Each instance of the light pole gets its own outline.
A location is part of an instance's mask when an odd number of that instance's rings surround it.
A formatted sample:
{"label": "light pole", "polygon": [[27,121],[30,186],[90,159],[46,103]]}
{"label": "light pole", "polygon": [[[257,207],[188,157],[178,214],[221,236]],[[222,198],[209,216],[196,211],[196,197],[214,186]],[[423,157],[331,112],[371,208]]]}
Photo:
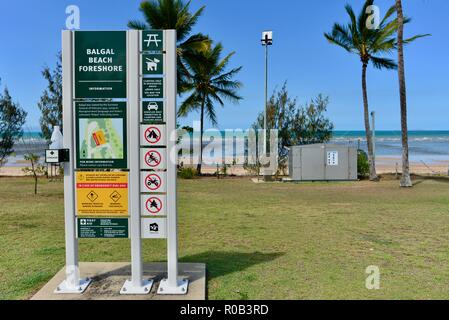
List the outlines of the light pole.
{"label": "light pole", "polygon": [[263,46],[265,46],[265,97],[264,118],[264,152],[265,157],[267,154],[267,135],[268,123],[267,119],[268,97],[268,47],[273,44],[273,32],[271,31],[264,31],[262,34],[262,39],[261,41]]}

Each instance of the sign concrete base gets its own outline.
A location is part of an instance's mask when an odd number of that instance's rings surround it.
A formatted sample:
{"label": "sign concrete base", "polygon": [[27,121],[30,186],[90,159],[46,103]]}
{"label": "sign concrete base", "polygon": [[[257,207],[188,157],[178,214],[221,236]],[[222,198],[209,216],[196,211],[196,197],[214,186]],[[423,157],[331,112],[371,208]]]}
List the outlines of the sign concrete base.
{"label": "sign concrete base", "polygon": [[157,294],[157,288],[159,287],[161,280],[167,277],[167,263],[146,263],[143,270],[144,278],[153,280],[154,284],[149,294],[145,295],[121,295],[120,291],[125,281],[129,279],[131,274],[130,263],[110,263],[82,262],[79,267],[81,273],[81,277],[93,279],[91,283],[83,294],[55,294],[55,290],[65,278],[65,267],[60,270],[44,287],[31,298],[33,300],[205,300],[206,296],[206,268],[205,264],[199,263],[179,263],[179,275],[189,281],[188,292],[184,295],[161,295]]}
{"label": "sign concrete base", "polygon": [[142,285],[141,287],[137,287],[133,286],[133,284],[131,280],[126,280],[125,284],[123,286],[120,291],[120,294],[125,295],[145,294],[149,294],[153,285],[154,281],[150,279],[151,280],[144,280],[142,281]]}
{"label": "sign concrete base", "polygon": [[158,291],[157,293],[161,295],[186,295],[188,292],[189,280],[187,279],[183,279],[179,278],[177,282],[178,286],[176,287],[170,287],[167,279],[162,279],[159,286]]}
{"label": "sign concrete base", "polygon": [[88,286],[91,284],[92,280],[88,278],[84,279],[80,279],[80,285],[75,288],[71,288],[71,287],[67,285],[67,281],[63,280],[60,285],[55,288],[54,293],[57,294],[80,294],[84,293]]}

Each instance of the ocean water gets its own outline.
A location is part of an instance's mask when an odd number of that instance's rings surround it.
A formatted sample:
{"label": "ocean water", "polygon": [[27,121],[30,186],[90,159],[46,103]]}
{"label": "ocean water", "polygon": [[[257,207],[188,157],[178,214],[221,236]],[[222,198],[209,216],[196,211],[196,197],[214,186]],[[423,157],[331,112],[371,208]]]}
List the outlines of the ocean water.
{"label": "ocean water", "polygon": [[[449,131],[409,131],[409,142],[410,160],[418,162],[423,161],[427,163],[434,163],[444,161],[449,161]],[[401,131],[377,131],[375,138],[376,155],[379,157],[401,157],[402,152]],[[331,142],[339,144],[345,144],[360,145],[360,149],[367,150],[365,132],[363,131],[335,131]]]}
{"label": "ocean water", "polygon": [[[410,157],[412,161],[418,162],[423,161],[428,164],[437,163],[443,161],[449,161],[449,131],[409,131],[409,141]],[[6,166],[19,166],[24,164],[22,163],[24,154],[31,151],[43,156],[47,145],[38,132],[26,133],[22,139],[16,143],[14,147],[15,151],[14,155],[9,158]],[[389,157],[400,158],[402,151],[400,131],[377,131],[375,141],[377,157]],[[335,131],[330,143],[359,146],[361,149],[366,150],[366,140],[364,131]],[[228,149],[225,154],[229,155]],[[207,144],[210,142],[206,141],[203,143]],[[242,156],[238,154],[234,156]]]}

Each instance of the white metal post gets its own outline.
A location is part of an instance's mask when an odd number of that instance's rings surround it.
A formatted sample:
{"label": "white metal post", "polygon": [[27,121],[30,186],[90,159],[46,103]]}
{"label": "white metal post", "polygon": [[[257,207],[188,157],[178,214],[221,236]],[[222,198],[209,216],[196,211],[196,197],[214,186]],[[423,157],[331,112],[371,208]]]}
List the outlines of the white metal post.
{"label": "white metal post", "polygon": [[188,286],[188,279],[178,278],[178,249],[177,226],[177,162],[178,154],[177,150],[176,123],[176,117],[177,79],[176,30],[165,30],[166,55],[166,68],[165,72],[166,76],[165,80],[166,86],[166,111],[167,149],[169,155],[167,163],[167,234],[167,255],[168,265],[167,269],[168,275],[167,279],[162,280],[158,289],[158,294],[168,294],[172,295],[179,294],[187,294]]}
{"label": "white metal post", "polygon": [[264,156],[267,156],[267,139],[268,121],[267,117],[268,97],[268,43],[265,43],[265,82],[264,109],[264,149],[263,147],[264,152]]}
{"label": "white metal post", "polygon": [[63,126],[64,148],[70,149],[70,162],[64,164],[64,204],[65,226],[66,264],[66,279],[56,288],[55,293],[83,293],[90,283],[91,279],[80,279],[78,259],[78,242],[76,236],[75,196],[74,185],[75,187],[74,166],[75,161],[74,156],[75,150],[74,146],[73,105],[74,101],[73,82],[73,37],[74,35],[72,31],[66,30],[62,32],[62,61],[63,77],[62,81],[63,85]]}
{"label": "white metal post", "polygon": [[139,31],[135,30],[127,31],[127,96],[128,100],[127,109],[128,118],[129,164],[129,201],[130,223],[131,253],[131,280],[127,280],[120,291],[121,294],[149,294],[153,284],[153,280],[143,280],[143,274],[141,225],[140,182],[140,118],[139,114],[140,106],[140,87],[139,83],[140,77],[140,68]]}

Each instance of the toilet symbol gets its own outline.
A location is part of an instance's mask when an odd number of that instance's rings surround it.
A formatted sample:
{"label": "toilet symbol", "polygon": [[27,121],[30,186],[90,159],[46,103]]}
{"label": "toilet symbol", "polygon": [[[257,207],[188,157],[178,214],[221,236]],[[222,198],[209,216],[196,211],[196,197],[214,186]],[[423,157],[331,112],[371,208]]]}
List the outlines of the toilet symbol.
{"label": "toilet symbol", "polygon": [[162,209],[163,203],[162,205],[162,201],[159,198],[155,197],[151,197],[153,198],[149,198],[146,202],[146,207],[147,211],[151,213],[151,214],[155,214],[159,213]]}
{"label": "toilet symbol", "polygon": [[145,139],[148,143],[153,144],[154,144],[160,141],[161,137],[161,131],[156,127],[151,127],[147,128],[144,135],[145,135]]}

